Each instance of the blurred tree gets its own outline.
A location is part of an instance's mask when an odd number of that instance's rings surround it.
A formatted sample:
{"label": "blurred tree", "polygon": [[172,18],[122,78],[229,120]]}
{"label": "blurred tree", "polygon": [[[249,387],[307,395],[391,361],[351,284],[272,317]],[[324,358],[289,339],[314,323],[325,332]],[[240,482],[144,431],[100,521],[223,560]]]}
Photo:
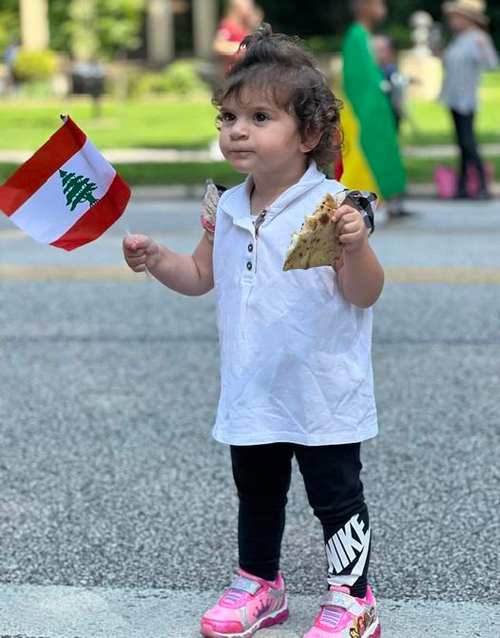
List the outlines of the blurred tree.
{"label": "blurred tree", "polygon": [[49,10],[51,25],[51,38],[53,47],[58,50],[63,50],[71,54],[76,60],[88,60],[100,57],[111,58],[122,54],[128,50],[133,50],[140,45],[140,33],[143,21],[146,0],[69,0],[49,0]]}
{"label": "blurred tree", "polygon": [[323,0],[319,2],[304,2],[304,0],[288,0],[284,2],[280,0],[264,0],[256,2],[264,9],[267,21],[271,22],[275,31],[281,31],[289,33],[297,33],[304,37],[314,35],[331,33],[335,26],[335,16],[348,4],[344,0],[340,2],[336,0]]}
{"label": "blurred tree", "polygon": [[19,0],[2,0],[0,11],[0,61],[1,59],[1,55],[7,47],[19,40],[20,35],[19,14]]}

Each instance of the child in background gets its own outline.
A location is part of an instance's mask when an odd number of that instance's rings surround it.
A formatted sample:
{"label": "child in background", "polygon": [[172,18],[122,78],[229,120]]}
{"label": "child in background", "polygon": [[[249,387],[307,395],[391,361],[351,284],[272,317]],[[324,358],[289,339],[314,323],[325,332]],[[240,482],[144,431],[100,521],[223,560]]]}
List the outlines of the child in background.
{"label": "child in background", "polygon": [[366,638],[380,635],[376,603],[367,581],[371,533],[361,479],[360,443],[378,433],[371,360],[372,306],[381,293],[384,273],[368,241],[372,196],[349,191],[349,200],[359,204],[359,208],[344,203],[332,214],[344,253],[333,266],[283,272],[282,268],[292,232],[297,230],[327,192],[342,201],[347,190],[320,171],[331,165],[336,155],[340,105],[309,54],[293,38],[272,34],[268,26],[244,40],[242,54],[234,63],[214,104],[219,108],[220,148],[234,169],[247,175],[245,182],[219,195],[213,186],[210,190],[203,222],[206,231],[192,256],[177,254],[142,234],[126,237],[123,243],[126,262],[136,272],[147,270],[167,287],[187,295],[203,295],[215,286],[221,357],[221,393],[213,434],[217,441],[229,444],[233,473],[239,499],[238,536],[240,570],[219,600],[201,619],[201,633],[208,638],[250,638],[258,629],[286,621],[288,610],[284,579],[278,567],[293,456],[297,459],[311,507],[323,526],[328,569],[326,590],[321,598],[320,610],[306,638]]}
{"label": "child in background", "polygon": [[[387,95],[395,120],[397,132],[399,133],[401,120],[407,116],[405,109],[405,94],[408,86],[413,80],[401,74],[398,69],[397,62],[397,49],[395,40],[388,35],[382,34],[373,37],[373,45],[376,59],[384,78],[381,88]],[[404,197],[401,195],[395,195],[387,198],[387,209],[390,217],[404,217],[412,214],[404,208]]]}
{"label": "child in background", "polygon": [[405,91],[410,81],[398,71],[397,62],[397,51],[395,42],[389,35],[378,35],[374,37],[373,42],[376,58],[379,66],[383,74],[385,81],[382,87],[387,94],[395,117],[397,128],[399,128],[400,121],[404,116],[404,105]]}

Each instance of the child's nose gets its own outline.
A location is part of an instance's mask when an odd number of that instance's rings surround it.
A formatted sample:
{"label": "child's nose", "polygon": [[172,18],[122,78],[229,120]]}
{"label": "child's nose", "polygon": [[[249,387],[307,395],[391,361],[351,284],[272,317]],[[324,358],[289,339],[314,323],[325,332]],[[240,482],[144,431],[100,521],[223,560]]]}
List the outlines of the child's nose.
{"label": "child's nose", "polygon": [[231,139],[234,140],[240,139],[248,137],[248,129],[247,125],[243,122],[237,122],[232,128],[230,134]]}

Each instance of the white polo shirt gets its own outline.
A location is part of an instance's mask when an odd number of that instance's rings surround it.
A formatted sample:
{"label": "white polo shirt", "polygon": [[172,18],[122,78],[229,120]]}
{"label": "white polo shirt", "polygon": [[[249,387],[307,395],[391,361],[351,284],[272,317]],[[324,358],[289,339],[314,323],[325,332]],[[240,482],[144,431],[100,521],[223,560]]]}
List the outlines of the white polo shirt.
{"label": "white polo shirt", "polygon": [[326,179],[313,162],[299,182],[288,189],[271,205],[256,237],[250,214],[249,190],[252,179],[223,193],[218,205],[215,231],[213,259],[221,358],[221,392],[213,435],[217,441],[234,445],[249,445],[284,442],[313,446],[358,442],[377,435],[377,424],[371,358],[372,310],[356,307],[344,299],[337,285],[336,274],[332,266],[283,272],[282,268],[293,231],[300,230],[305,214],[311,214],[325,193],[335,194],[344,188],[338,181]]}

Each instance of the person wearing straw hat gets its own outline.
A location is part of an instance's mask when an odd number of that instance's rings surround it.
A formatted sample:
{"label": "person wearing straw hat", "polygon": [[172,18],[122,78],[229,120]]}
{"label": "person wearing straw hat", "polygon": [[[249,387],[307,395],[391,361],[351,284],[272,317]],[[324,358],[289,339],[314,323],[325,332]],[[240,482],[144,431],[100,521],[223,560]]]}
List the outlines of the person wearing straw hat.
{"label": "person wearing straw hat", "polygon": [[442,102],[450,109],[455,128],[457,141],[461,154],[461,161],[455,198],[469,198],[467,190],[467,173],[470,166],[477,171],[480,187],[475,197],[479,199],[488,199],[490,195],[487,188],[484,166],[479,153],[474,132],[474,118],[478,106],[477,93],[481,72],[485,70],[492,70],[498,66],[498,55],[486,30],[489,20],[486,14],[486,3],[482,0],[454,0],[443,3],[443,9],[454,37],[443,54],[444,77],[441,98]]}

